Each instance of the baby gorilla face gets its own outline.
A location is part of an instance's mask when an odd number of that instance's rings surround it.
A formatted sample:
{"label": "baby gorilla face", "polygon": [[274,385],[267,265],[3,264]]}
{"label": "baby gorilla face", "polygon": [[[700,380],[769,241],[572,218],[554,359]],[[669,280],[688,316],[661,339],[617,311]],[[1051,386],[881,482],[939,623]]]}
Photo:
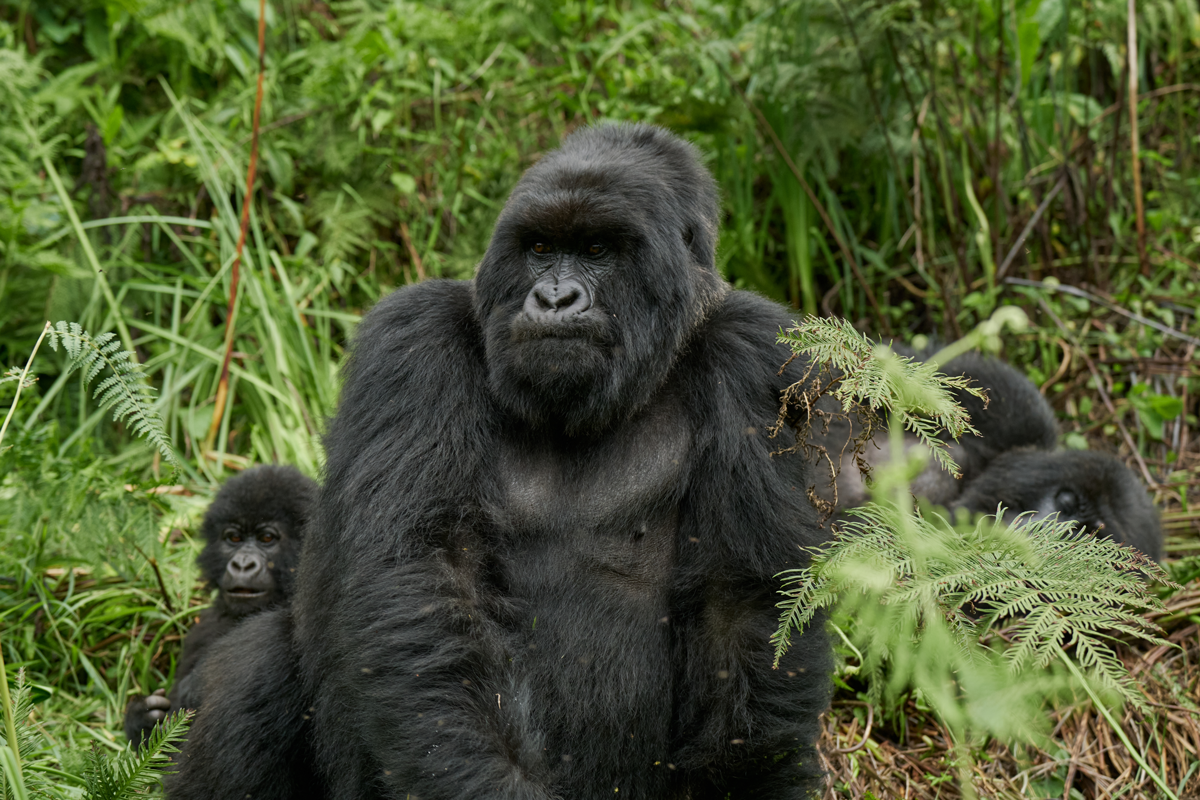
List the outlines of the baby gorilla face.
{"label": "baby gorilla face", "polygon": [[226,526],[219,544],[221,553],[226,559],[226,568],[218,583],[230,611],[238,616],[252,613],[282,600],[281,584],[274,578],[278,568],[276,561],[286,538],[280,526],[270,523],[262,524],[247,530],[237,523]]}
{"label": "baby gorilla face", "polygon": [[239,618],[289,600],[299,559],[304,526],[317,491],[316,484],[294,468],[278,465],[263,465],[251,469],[229,480],[218,493],[203,520],[202,533],[207,543],[197,560],[210,586],[219,590],[215,605],[222,614]]}

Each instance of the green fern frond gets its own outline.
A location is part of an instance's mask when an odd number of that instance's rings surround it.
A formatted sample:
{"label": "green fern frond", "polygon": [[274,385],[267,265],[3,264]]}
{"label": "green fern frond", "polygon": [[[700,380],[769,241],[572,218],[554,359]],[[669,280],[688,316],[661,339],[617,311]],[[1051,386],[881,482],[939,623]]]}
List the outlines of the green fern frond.
{"label": "green fern frond", "polygon": [[75,322],[58,321],[47,332],[47,340],[52,348],[58,350],[60,344],[69,358],[68,369],[79,369],[86,383],[91,383],[106,367],[112,374],[96,385],[93,395],[105,410],[109,410],[114,421],[125,422],[135,435],[145,438],[173,465],[179,467],[180,463],[170,443],[163,424],[154,408],[154,390],[147,382],[141,365],[133,353],[122,348],[114,333],[110,332],[94,337]]}
{"label": "green fern frond", "polygon": [[177,744],[182,741],[190,723],[192,712],[182,711],[170,715],[156,726],[141,749],[136,752],[131,748],[113,757],[107,757],[94,746],[89,754],[85,772],[86,800],[131,800],[157,783],[166,774],[170,773],[170,755],[178,752]]}
{"label": "green fern frond", "polygon": [[[925,445],[942,468],[957,476],[959,472],[939,434],[945,430],[956,440],[965,433],[976,433],[965,410],[954,401],[948,390],[959,389],[983,398],[982,391],[970,385],[967,377],[940,375],[935,364],[897,355],[858,331],[846,319],[810,317],[779,335],[778,341],[790,347],[795,353],[806,356],[836,376],[825,388],[841,405],[846,415],[866,407],[873,413],[885,408]],[[787,390],[786,397],[797,398],[806,393],[810,375]]]}
{"label": "green fern frond", "polygon": [[[850,603],[856,616],[875,614],[875,621],[857,627],[869,638],[867,671],[878,671],[890,653],[903,650],[910,635],[920,638],[935,628],[959,643],[955,652],[943,652],[937,657],[964,667],[989,649],[1001,653],[1011,677],[1056,664],[1064,647],[1087,672],[1125,700],[1140,706],[1145,699],[1115,652],[1118,637],[1166,644],[1143,614],[1162,607],[1149,586],[1164,579],[1163,570],[1136,550],[1077,530],[1069,523],[1052,520],[1002,523],[1003,509],[994,517],[982,517],[971,529],[955,529],[939,516],[912,515],[901,521],[898,507],[871,505],[856,513],[831,544],[815,553],[809,567],[784,574],[780,623],[773,640],[779,658],[793,633],[811,621],[815,609]],[[1004,645],[993,635],[1002,629]]]}

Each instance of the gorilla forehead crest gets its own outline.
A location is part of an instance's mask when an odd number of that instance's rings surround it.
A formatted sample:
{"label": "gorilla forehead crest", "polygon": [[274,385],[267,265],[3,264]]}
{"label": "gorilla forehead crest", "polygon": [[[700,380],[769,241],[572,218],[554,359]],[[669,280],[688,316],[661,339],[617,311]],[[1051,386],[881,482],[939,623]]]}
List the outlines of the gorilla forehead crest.
{"label": "gorilla forehead crest", "polygon": [[696,265],[715,270],[715,250],[719,213],[717,190],[711,175],[700,163],[697,149],[659,128],[643,125],[608,124],[580,130],[530,168],[515,188],[497,225],[496,236],[520,234],[533,227],[548,233],[592,233],[639,239],[642,244],[661,248],[664,236],[681,236]]}
{"label": "gorilla forehead crest", "polygon": [[507,202],[475,280],[477,311],[484,330],[491,385],[500,404],[536,426],[557,419],[568,433],[600,429],[642,407],[665,379],[678,352],[727,288],[715,269],[718,205],[716,187],[694,147],[659,128],[643,125],[607,125],[578,131],[524,174]]}

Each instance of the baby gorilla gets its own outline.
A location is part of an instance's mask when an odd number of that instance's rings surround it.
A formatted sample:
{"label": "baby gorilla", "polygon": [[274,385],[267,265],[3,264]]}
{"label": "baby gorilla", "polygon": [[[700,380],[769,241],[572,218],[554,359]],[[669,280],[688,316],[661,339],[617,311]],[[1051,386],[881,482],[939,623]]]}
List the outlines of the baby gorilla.
{"label": "baby gorilla", "polygon": [[168,694],[162,688],[148,696],[134,697],[127,707],[124,726],[127,737],[136,748],[143,744],[156,724],[174,709],[199,707],[202,701],[198,667],[213,643],[223,637],[245,617],[290,601],[304,524],[316,497],[317,485],[292,466],[265,465],[250,469],[226,482],[205,514],[201,530],[207,545],[196,559],[210,588],[218,589],[217,597],[188,634],[175,675],[176,681]]}
{"label": "baby gorilla", "polygon": [[1145,490],[1134,475],[1117,459],[1106,454],[1084,451],[1037,452],[1031,451],[1014,451],[999,455],[982,474],[968,484],[954,505],[973,512],[994,513],[999,504],[1009,510],[1004,519],[1009,520],[1024,512],[1033,512],[1033,520],[1040,520],[1057,513],[1059,521],[1070,521],[1099,536],[1134,547],[1155,561],[1162,561],[1163,535],[1156,511]]}

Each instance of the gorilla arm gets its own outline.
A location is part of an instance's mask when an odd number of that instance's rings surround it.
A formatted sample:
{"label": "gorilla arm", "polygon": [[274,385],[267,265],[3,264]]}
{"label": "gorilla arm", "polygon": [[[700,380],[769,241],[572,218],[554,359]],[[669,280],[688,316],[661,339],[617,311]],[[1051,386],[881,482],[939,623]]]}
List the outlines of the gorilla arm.
{"label": "gorilla arm", "polygon": [[[820,771],[811,744],[819,733],[817,719],[829,703],[828,654],[820,621],[794,640],[779,669],[773,670],[770,637],[777,623],[778,571],[803,565],[802,547],[816,545],[823,537],[805,493],[808,477],[805,461],[800,454],[769,455],[787,442],[768,440],[765,429],[775,420],[780,390],[801,378],[804,369],[797,359],[781,377],[776,373],[790,354],[784,347],[762,347],[787,321],[779,308],[747,293],[736,292],[708,325],[704,342],[689,355],[695,366],[683,366],[681,373],[702,375],[688,390],[700,422],[699,454],[681,520],[677,593],[685,610],[673,609],[675,619],[691,620],[698,630],[676,631],[676,641],[687,643],[686,674],[676,683],[694,697],[678,704],[699,716],[679,721],[678,730],[690,733],[677,752],[681,768],[708,765],[694,780],[710,774],[712,785],[692,787],[696,796],[717,796],[804,798]],[[698,576],[721,576],[699,583]]]}
{"label": "gorilla arm", "polygon": [[381,780],[397,796],[418,795],[424,799],[468,797],[550,798],[539,772],[540,745],[522,722],[519,703],[497,704],[496,695],[513,696],[505,682],[510,658],[504,634],[494,620],[505,612],[485,591],[486,523],[480,520],[482,462],[488,457],[495,419],[469,283],[433,281],[402,289],[381,302],[360,326],[337,418],[331,431],[323,499],[305,547],[295,608],[303,674],[321,734],[315,748],[329,755],[334,796],[354,796],[355,788]]}
{"label": "gorilla arm", "polygon": [[173,800],[226,800],[306,800],[323,796],[307,764],[307,752],[302,745],[306,709],[291,647],[291,612],[285,608],[256,614],[215,643],[199,669],[193,675],[204,687],[206,700],[190,728],[187,742],[176,760],[180,770],[166,779],[167,794]]}
{"label": "gorilla arm", "polygon": [[211,608],[202,612],[196,625],[189,630],[184,641],[183,651],[175,672],[175,679],[169,692],[160,689],[149,695],[133,698],[127,706],[124,724],[126,736],[136,749],[140,748],[156,724],[173,710],[198,708],[203,698],[197,666],[212,644],[226,635],[236,624],[238,620],[223,616]]}

